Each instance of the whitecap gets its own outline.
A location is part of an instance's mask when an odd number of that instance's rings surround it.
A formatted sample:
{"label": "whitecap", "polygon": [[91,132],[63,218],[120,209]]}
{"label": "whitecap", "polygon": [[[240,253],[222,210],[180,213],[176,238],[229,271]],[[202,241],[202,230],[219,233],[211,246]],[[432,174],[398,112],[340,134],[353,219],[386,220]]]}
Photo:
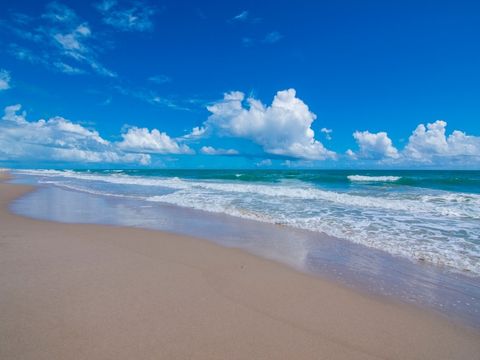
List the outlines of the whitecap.
{"label": "whitecap", "polygon": [[399,180],[402,178],[399,176],[374,176],[354,175],[350,175],[346,177],[351,181],[366,182],[394,182]]}

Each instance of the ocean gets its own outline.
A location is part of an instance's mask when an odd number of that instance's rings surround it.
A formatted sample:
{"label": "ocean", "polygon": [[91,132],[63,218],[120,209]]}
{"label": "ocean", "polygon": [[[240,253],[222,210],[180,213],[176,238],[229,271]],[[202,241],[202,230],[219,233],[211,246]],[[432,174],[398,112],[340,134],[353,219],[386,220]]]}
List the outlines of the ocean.
{"label": "ocean", "polygon": [[109,197],[133,199],[149,204],[168,204],[268,223],[325,234],[416,261],[424,262],[472,276],[480,276],[480,171],[399,171],[315,170],[19,170],[19,175],[36,177],[39,183],[77,191]]}

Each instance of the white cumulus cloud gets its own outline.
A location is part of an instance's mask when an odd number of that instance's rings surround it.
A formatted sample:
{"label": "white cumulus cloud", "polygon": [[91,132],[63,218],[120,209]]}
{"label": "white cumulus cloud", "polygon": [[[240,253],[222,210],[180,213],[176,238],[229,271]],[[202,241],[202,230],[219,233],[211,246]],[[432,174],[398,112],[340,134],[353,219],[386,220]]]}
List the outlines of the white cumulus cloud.
{"label": "white cumulus cloud", "polygon": [[348,149],[345,153],[346,155],[352,159],[357,159],[357,157],[355,153],[350,149]]}
{"label": "white cumulus cloud", "polygon": [[404,151],[405,156],[412,159],[420,161],[430,161],[435,157],[475,156],[480,158],[480,137],[468,135],[461,131],[455,129],[447,138],[446,133],[447,122],[440,120],[433,122],[426,125],[422,124],[418,125],[410,137]]}
{"label": "white cumulus cloud", "polygon": [[315,139],[315,135],[311,126],[316,117],[302,100],[296,97],[296,91],[292,89],[277,92],[271,105],[267,106],[260,101],[251,97],[245,99],[244,93],[236,91],[225,94],[223,99],[206,108],[212,113],[203,126],[205,133],[216,133],[221,136],[235,137],[249,139],[262,147],[267,153],[298,158],[316,160],[336,157],[335,153],[325,148],[322,143]]}
{"label": "white cumulus cloud", "polygon": [[97,131],[88,129],[79,124],[74,123],[62,117],[54,117],[47,120],[43,119],[36,121],[28,121],[25,112],[19,113],[22,105],[7,106],[0,122],[0,159],[21,161],[25,160],[79,162],[134,163],[148,164],[151,156],[144,154],[131,154],[120,151],[112,144],[101,137]]}
{"label": "white cumulus cloud", "polygon": [[398,150],[393,146],[392,141],[385,132],[372,133],[368,131],[356,131],[353,135],[359,147],[359,151],[355,153],[349,149],[346,154],[351,157],[357,157],[369,159],[396,158],[400,157],[399,156]]}
{"label": "white cumulus cloud", "polygon": [[208,155],[235,155],[239,153],[237,150],[233,149],[220,149],[214,148],[210,146],[203,146],[200,150],[201,153]]}
{"label": "white cumulus cloud", "polygon": [[324,134],[326,139],[329,140],[333,139],[332,138],[331,133],[332,135],[333,130],[331,129],[325,128],[325,127],[320,130],[323,134]]}
{"label": "white cumulus cloud", "polygon": [[150,130],[146,128],[130,127],[127,132],[122,134],[123,141],[122,141],[117,144],[119,148],[131,151],[139,151],[162,154],[192,154],[193,150],[186,145],[180,144],[165,133],[155,129]]}
{"label": "white cumulus cloud", "polygon": [[194,127],[191,131],[191,132],[183,136],[182,138],[186,140],[197,139],[201,138],[202,137],[207,134],[207,129],[204,127]]}
{"label": "white cumulus cloud", "polygon": [[370,159],[383,161],[387,160],[393,164],[415,164],[413,163],[443,166],[477,164],[480,162],[480,137],[469,135],[462,131],[454,130],[451,134],[447,135],[446,127],[447,123],[442,120],[438,120],[432,123],[425,124],[419,124],[411,134],[405,147],[400,151],[395,148],[392,143],[386,132],[371,133],[367,131],[360,132],[356,131],[353,135],[359,147],[358,151],[347,150],[346,155],[353,159]]}

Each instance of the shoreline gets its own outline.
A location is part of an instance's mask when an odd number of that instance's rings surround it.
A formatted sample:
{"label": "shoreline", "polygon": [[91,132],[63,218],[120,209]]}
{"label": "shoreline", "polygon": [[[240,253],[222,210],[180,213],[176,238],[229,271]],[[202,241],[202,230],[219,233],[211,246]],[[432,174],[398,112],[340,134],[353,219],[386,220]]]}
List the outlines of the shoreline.
{"label": "shoreline", "polygon": [[104,225],[68,224],[29,219],[9,213],[8,204],[19,196],[31,191],[32,187],[0,183],[1,228],[0,285],[3,290],[0,296],[0,357],[7,359],[20,358],[213,358],[312,358],[321,355],[327,358],[399,358],[472,358],[480,353],[480,332],[417,307],[366,295],[324,279],[301,273],[274,261],[263,259],[239,249],[223,247],[204,240],[152,230]]}
{"label": "shoreline", "polygon": [[31,178],[12,172],[13,184],[35,185],[36,190],[12,202],[8,209],[14,214],[32,219],[74,224],[94,224],[148,229],[170,234],[183,235],[212,242],[223,247],[241,249],[256,256],[276,261],[298,271],[328,280],[362,293],[416,306],[439,314],[453,321],[480,329],[480,279],[427,263],[413,261],[407,258],[392,255],[381,250],[343,239],[305,230],[275,225],[225,214],[218,214],[176,205],[155,203],[153,206],[143,200],[114,197],[38,182],[36,177]]}

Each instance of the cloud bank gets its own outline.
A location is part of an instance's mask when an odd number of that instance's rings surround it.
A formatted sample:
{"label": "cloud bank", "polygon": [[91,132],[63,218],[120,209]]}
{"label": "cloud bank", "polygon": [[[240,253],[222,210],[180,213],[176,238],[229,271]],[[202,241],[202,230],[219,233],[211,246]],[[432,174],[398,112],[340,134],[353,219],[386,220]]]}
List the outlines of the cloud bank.
{"label": "cloud bank", "polygon": [[347,150],[347,155],[356,159],[372,159],[379,160],[384,163],[401,164],[445,165],[454,164],[461,165],[476,164],[480,164],[480,137],[476,136],[468,135],[464,132],[455,129],[448,137],[446,133],[447,123],[442,120],[438,120],[432,123],[425,124],[419,124],[409,137],[406,146],[400,151],[394,147],[386,132],[371,133],[368,131],[359,132],[359,131],[354,132],[353,136],[359,147],[358,151]]}
{"label": "cloud bank", "polygon": [[[346,155],[339,155],[328,149],[316,138],[313,127],[316,116],[298,96],[293,88],[277,92],[270,105],[266,105],[259,100],[237,91],[226,93],[223,98],[207,107],[210,114],[201,126],[194,127],[188,134],[178,137],[172,137],[160,130],[133,126],[124,126],[118,141],[110,141],[102,137],[97,131],[59,116],[33,121],[27,120],[26,113],[19,104],[7,106],[0,121],[0,161],[23,161],[149,165],[153,156],[170,155],[192,155],[197,153],[212,156],[242,156],[263,158],[268,160],[251,163],[259,166],[270,166],[279,160],[279,165],[292,166],[312,166],[326,160],[346,160],[348,164],[359,164],[363,166],[402,167],[477,168],[480,164],[480,138],[458,130],[447,133],[447,123],[442,120],[418,125],[412,132],[403,148],[396,147],[387,132],[356,131],[352,134],[357,146],[356,150],[347,149]],[[215,137],[217,145],[241,140],[242,151],[226,147],[214,147],[207,144]],[[333,130],[323,127],[318,131],[328,138]]]}
{"label": "cloud bank", "polygon": [[454,130],[447,138],[446,133],[447,122],[438,120],[433,123],[418,125],[409,138],[409,141],[404,151],[404,155],[413,160],[424,161],[428,162],[437,157],[456,157],[461,156],[470,157],[480,157],[480,137],[470,136],[459,130]]}
{"label": "cloud bank", "polygon": [[48,161],[84,163],[109,163],[113,164],[126,163],[148,165],[151,160],[150,155],[142,153],[133,153],[122,151],[116,144],[103,139],[97,131],[88,129],[79,124],[74,123],[62,117],[54,117],[46,120],[28,121],[26,117],[26,112],[21,112],[21,104],[6,106],[3,116],[0,121],[0,161]]}

